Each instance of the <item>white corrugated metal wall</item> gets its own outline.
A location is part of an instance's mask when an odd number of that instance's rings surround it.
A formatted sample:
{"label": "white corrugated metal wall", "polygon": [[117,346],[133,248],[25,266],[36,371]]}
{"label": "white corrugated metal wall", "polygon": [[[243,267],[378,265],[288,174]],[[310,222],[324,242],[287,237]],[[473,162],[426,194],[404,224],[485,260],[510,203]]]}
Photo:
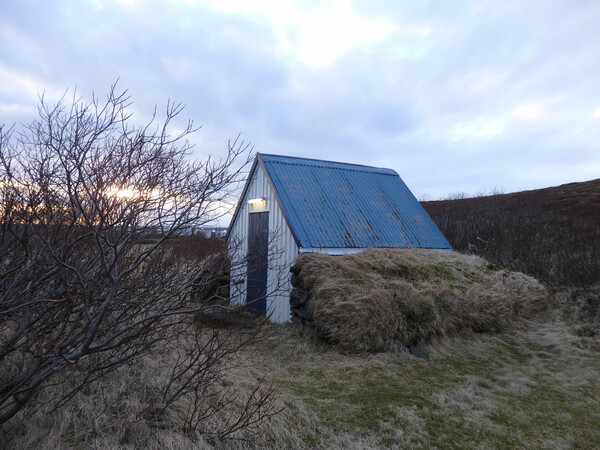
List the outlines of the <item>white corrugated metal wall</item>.
{"label": "white corrugated metal wall", "polygon": [[289,268],[293,263],[298,253],[298,249],[292,234],[286,222],[282,211],[269,184],[263,169],[258,165],[244,197],[241,201],[240,209],[230,232],[230,254],[232,261],[232,268],[230,290],[231,303],[242,304],[246,302],[247,269],[244,263],[247,253],[248,221],[249,209],[248,200],[262,197],[266,199],[269,212],[269,266],[267,284],[267,312],[272,322],[284,322],[290,319],[289,295],[291,289]]}

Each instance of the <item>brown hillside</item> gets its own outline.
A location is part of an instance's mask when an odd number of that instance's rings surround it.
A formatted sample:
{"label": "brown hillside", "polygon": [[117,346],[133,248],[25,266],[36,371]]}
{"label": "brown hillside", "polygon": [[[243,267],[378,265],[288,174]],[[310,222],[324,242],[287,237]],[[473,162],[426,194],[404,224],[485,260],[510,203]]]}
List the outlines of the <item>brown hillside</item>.
{"label": "brown hillside", "polygon": [[508,268],[528,273],[551,285],[590,285],[600,281],[600,178],[586,182],[570,183],[556,187],[505,194],[453,200],[422,202],[424,207],[456,250],[478,254],[493,262]]}

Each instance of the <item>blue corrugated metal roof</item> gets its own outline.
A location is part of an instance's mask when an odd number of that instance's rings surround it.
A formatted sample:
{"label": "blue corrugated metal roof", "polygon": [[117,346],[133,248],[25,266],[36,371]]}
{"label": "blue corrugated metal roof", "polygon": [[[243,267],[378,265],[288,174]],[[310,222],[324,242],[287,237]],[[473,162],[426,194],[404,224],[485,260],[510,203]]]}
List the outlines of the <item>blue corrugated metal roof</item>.
{"label": "blue corrugated metal roof", "polygon": [[451,246],[396,172],[392,170],[352,164],[264,154],[259,153],[257,157],[269,177],[299,247],[310,248],[418,247],[451,249]]}

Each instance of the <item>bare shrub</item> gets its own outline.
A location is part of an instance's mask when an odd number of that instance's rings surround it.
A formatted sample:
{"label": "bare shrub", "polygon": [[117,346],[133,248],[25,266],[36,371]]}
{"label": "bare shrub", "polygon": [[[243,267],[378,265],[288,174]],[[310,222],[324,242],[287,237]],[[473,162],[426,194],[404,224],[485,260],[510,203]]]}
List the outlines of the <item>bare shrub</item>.
{"label": "bare shrub", "polygon": [[226,254],[225,242],[223,238],[206,237],[201,234],[195,234],[191,235],[184,235],[178,236],[170,240],[167,244],[178,254],[183,257],[190,259],[202,259],[208,256],[216,254]]}
{"label": "bare shrub", "polygon": [[[183,252],[181,246],[188,241],[181,233],[216,221],[224,211],[218,207],[228,200],[240,181],[250,157],[249,145],[236,141],[230,144],[224,160],[191,161],[186,137],[195,130],[190,122],[175,134],[171,134],[172,123],[182,110],[181,104],[168,103],[163,122],[153,119],[143,127],[130,125],[129,98],[112,88],[104,103],[95,98],[89,103],[75,98],[70,106],[63,100],[51,107],[42,98],[38,119],[13,138],[10,133],[0,132],[0,409],[0,424],[11,420],[44,389],[60,384],[50,402],[57,408],[111,372],[190,335],[194,339],[168,371],[171,375],[158,400],[162,409],[194,394],[197,399],[211,390],[224,370],[224,361],[259,331],[259,326],[240,342],[233,333],[206,327],[198,329],[197,315],[210,312],[230,269],[222,245],[203,245]],[[264,396],[257,391],[248,401],[245,415],[214,434],[223,437],[265,418],[271,390]],[[189,429],[198,426],[208,414],[192,410],[185,419]],[[217,410],[233,399],[225,390],[217,392]]]}
{"label": "bare shrub", "polygon": [[[279,420],[276,416],[285,406],[269,382],[260,382],[264,376],[259,372],[254,376],[252,366],[253,353],[248,344],[263,342],[250,328],[210,329],[200,327],[192,328],[168,341],[160,348],[116,369],[95,383],[91,383],[75,394],[70,402],[58,410],[54,410],[53,399],[62,394],[62,385],[53,383],[39,392],[33,408],[26,408],[16,415],[16,419],[5,424],[1,432],[3,448],[61,448],[65,447],[122,448],[232,448],[243,448],[251,445],[268,444],[272,438],[269,433],[271,425]],[[167,393],[172,394],[181,387],[183,383],[173,383],[172,368],[183,362],[185,355],[197,354],[197,339],[203,346],[215,340],[215,332],[232,351],[197,378],[186,394],[167,404],[165,386],[171,386]],[[75,383],[85,375],[79,372],[62,372],[56,376],[70,378]],[[193,395],[196,388],[200,396]]]}
{"label": "bare shrub", "polygon": [[420,249],[400,250],[369,250],[355,255],[333,256],[321,254],[301,254],[292,269],[302,280],[304,288],[310,293],[310,317],[319,336],[349,351],[383,351],[412,345],[440,337],[463,332],[498,332],[509,328],[517,317],[528,317],[547,307],[548,291],[533,278],[494,267],[480,257]]}
{"label": "bare shrub", "polygon": [[492,195],[469,198],[465,195],[452,195],[443,201],[424,201],[423,206],[456,251],[479,255],[496,264],[531,275],[550,286],[587,286],[595,284],[600,277],[600,179],[580,183],[573,183],[551,188],[507,194],[493,190]]}

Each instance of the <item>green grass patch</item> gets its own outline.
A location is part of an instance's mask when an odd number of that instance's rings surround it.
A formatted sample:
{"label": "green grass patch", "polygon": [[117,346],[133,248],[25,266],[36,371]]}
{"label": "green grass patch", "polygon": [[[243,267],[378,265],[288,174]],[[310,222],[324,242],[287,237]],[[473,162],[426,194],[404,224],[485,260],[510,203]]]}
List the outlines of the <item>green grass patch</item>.
{"label": "green grass patch", "polygon": [[[600,387],[596,377],[600,367],[600,354],[557,346],[553,342],[564,331],[560,328],[543,343],[538,335],[528,331],[497,336],[477,336],[470,340],[455,338],[452,342],[427,346],[428,359],[422,360],[403,353],[388,353],[377,356],[333,355],[331,351],[313,348],[315,352],[307,359],[291,358],[284,376],[276,378],[277,384],[297,401],[307,406],[315,414],[319,436],[347,436],[348,441],[362,440],[378,447],[465,448],[531,448],[560,447],[593,448],[600,440]],[[324,441],[317,439],[321,447]]]}

